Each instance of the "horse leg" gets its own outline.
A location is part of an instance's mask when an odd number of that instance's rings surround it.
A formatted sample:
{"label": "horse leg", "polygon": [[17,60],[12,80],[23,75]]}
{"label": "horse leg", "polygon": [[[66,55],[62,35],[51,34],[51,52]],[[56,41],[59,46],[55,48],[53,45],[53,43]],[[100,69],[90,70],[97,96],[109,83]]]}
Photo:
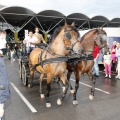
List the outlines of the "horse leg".
{"label": "horse leg", "polygon": [[50,75],[47,74],[47,87],[46,100],[46,107],[51,107],[51,104],[49,98],[50,93],[51,89],[51,79],[52,79]]}
{"label": "horse leg", "polygon": [[76,71],[76,77],[75,90],[73,96],[73,105],[77,105],[78,103],[76,96],[78,88],[79,88],[79,82],[81,74],[81,71],[79,74],[79,71]]}
{"label": "horse leg", "polygon": [[88,74],[92,79],[92,86],[90,96],[89,94],[89,99],[92,100],[93,100],[94,96],[95,89],[96,77],[94,77],[91,70],[88,72]]}
{"label": "horse leg", "polygon": [[73,72],[68,71],[67,75],[67,79],[69,83],[71,93],[73,94],[74,92],[73,88],[70,81],[70,77],[72,73]]}
{"label": "horse leg", "polygon": [[62,102],[64,99],[67,93],[68,87],[69,85],[67,80],[66,79],[66,74],[64,73],[60,76],[60,80],[61,80],[63,84],[61,84],[65,87],[64,88],[63,92],[61,96],[57,101],[57,104],[60,105],[62,104]]}
{"label": "horse leg", "polygon": [[30,85],[29,83],[28,87],[33,87],[33,80],[34,74],[34,70],[31,69],[30,72]]}
{"label": "horse leg", "polygon": [[41,74],[39,80],[40,86],[39,91],[42,99],[43,98],[45,97],[42,90],[42,79],[43,81],[44,74]]}

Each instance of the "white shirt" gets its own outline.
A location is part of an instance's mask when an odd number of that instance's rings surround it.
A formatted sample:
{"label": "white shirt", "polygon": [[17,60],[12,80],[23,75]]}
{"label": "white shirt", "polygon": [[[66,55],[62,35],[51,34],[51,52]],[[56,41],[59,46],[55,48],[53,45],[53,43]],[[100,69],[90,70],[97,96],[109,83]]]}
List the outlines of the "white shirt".
{"label": "white shirt", "polygon": [[0,35],[0,49],[2,49],[6,48],[6,43],[7,43],[5,38],[2,38]]}
{"label": "white shirt", "polygon": [[27,47],[35,47],[35,45],[29,43],[32,42],[33,42],[33,43],[39,40],[34,36],[32,36],[32,38],[28,36],[25,38],[26,46]]}

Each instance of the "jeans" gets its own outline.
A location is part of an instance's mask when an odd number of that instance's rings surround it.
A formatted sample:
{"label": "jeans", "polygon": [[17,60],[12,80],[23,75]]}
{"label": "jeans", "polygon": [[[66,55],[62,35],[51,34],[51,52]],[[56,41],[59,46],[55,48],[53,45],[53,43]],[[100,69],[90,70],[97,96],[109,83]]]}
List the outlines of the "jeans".
{"label": "jeans", "polygon": [[94,75],[98,75],[99,77],[99,68],[98,63],[98,59],[94,59],[94,60],[93,73]]}
{"label": "jeans", "polygon": [[109,75],[107,74],[111,75],[111,64],[106,64],[105,62],[105,74],[106,74]]}

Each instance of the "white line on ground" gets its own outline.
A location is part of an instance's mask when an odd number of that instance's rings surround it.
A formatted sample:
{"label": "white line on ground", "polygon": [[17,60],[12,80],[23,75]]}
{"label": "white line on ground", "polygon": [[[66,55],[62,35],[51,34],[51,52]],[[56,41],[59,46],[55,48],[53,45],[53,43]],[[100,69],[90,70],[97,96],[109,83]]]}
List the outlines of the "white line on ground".
{"label": "white line on ground", "polygon": [[11,81],[12,88],[13,87],[18,94],[24,102],[33,113],[37,112],[37,111],[29,102],[18,89]]}
{"label": "white line on ground", "polygon": [[[98,88],[94,88],[97,90],[107,94],[109,94],[111,93]],[[78,82],[83,85],[91,88],[92,86],[89,85],[82,82]],[[72,81],[76,81],[74,79],[70,79]]]}

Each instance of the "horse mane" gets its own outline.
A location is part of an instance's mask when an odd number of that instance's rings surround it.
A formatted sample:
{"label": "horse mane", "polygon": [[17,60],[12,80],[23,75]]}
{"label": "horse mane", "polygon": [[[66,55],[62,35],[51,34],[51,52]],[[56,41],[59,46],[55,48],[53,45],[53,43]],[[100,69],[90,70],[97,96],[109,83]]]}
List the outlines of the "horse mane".
{"label": "horse mane", "polygon": [[96,29],[93,29],[89,31],[83,35],[80,41],[80,43],[83,41],[85,36],[91,32],[94,31],[93,35],[94,34],[98,32],[98,29],[94,28]]}
{"label": "horse mane", "polygon": [[70,26],[71,29],[75,31],[78,35],[78,39],[80,36],[80,34],[78,30],[75,26]]}
{"label": "horse mane", "polygon": [[52,36],[52,40],[54,40],[60,32],[62,28],[63,27],[57,27],[54,31]]}
{"label": "horse mane", "polygon": [[[54,31],[53,33],[52,40],[54,40],[60,32],[62,28],[63,27],[57,27]],[[79,38],[80,34],[76,27],[72,26],[68,26],[77,33],[77,34]]]}

